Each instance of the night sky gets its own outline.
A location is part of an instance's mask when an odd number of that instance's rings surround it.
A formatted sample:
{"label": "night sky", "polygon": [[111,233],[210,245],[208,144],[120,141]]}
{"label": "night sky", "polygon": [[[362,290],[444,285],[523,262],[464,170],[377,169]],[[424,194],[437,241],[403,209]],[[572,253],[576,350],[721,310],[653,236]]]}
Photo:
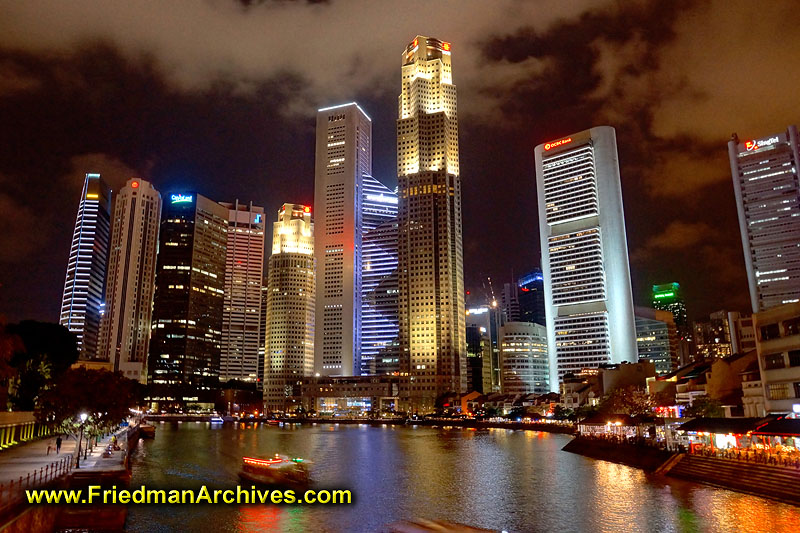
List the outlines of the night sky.
{"label": "night sky", "polygon": [[745,139],[779,132],[800,120],[800,13],[796,2],[692,1],[443,1],[225,2],[98,2],[73,1],[2,2],[0,16],[0,311],[11,321],[28,318],[57,321],[71,235],[84,173],[100,171],[116,191],[131,176],[150,179],[161,192],[189,188],[218,201],[252,201],[274,214],[283,202],[313,203],[315,109],[356,100],[373,119],[374,174],[392,188],[396,183],[395,124],[402,52],[417,33],[452,42],[454,82],[457,86],[463,190],[465,273],[467,288],[477,292],[488,275],[499,284],[540,264],[533,156],[534,145],[597,125],[610,124],[617,130],[635,303],[648,304],[650,284],[677,281],[684,285],[690,317],[700,317],[718,309],[750,311],[726,145],[733,131]]}

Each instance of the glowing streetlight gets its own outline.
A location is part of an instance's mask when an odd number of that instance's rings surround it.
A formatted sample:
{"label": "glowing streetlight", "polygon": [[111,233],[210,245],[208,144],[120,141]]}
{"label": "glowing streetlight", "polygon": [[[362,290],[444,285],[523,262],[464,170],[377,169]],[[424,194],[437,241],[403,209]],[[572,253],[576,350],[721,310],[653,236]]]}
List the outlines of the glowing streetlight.
{"label": "glowing streetlight", "polygon": [[76,469],[80,467],[81,445],[82,441],[83,431],[84,425],[89,415],[85,413],[81,413],[79,416],[81,422],[80,429],[79,440],[79,444],[76,463]]}

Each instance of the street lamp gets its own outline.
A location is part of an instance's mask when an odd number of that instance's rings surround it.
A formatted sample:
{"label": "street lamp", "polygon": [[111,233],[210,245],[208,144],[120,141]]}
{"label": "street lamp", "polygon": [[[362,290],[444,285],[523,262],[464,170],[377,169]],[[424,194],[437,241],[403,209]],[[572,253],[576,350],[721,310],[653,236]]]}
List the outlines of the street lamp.
{"label": "street lamp", "polygon": [[77,454],[76,469],[80,467],[81,445],[84,425],[88,417],[87,413],[80,413],[79,417],[81,421],[79,439],[78,453]]}

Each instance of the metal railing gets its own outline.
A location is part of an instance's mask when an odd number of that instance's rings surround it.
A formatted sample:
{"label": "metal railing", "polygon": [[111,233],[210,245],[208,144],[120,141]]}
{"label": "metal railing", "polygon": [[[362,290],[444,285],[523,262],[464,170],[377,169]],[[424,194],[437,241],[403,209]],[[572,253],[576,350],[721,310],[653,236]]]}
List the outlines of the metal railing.
{"label": "metal railing", "polygon": [[0,483],[0,513],[24,499],[25,494],[25,490],[35,488],[44,485],[69,473],[73,468],[73,457],[71,454],[40,468],[27,473],[25,476],[20,476],[18,480],[12,480],[8,484]]}

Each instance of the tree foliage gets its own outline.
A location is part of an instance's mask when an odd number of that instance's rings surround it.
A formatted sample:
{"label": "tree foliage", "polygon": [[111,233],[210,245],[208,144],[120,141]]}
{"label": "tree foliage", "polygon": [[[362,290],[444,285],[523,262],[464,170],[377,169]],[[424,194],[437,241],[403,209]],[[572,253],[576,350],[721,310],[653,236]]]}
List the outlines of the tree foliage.
{"label": "tree foliage", "polygon": [[684,416],[689,417],[724,417],[724,410],[720,401],[716,399],[710,398],[705,396],[701,396],[693,400],[691,405],[684,410]]}
{"label": "tree foliage", "polygon": [[599,406],[599,412],[606,414],[626,414],[631,416],[652,414],[653,403],[646,391],[639,387],[633,386],[628,386],[615,389],[605,396]]}
{"label": "tree foliage", "polygon": [[56,379],[66,371],[78,358],[77,342],[74,335],[62,325],[33,321],[23,321],[18,324],[11,324],[6,327],[6,334],[12,338],[13,352],[8,362],[14,373],[9,379],[9,402],[13,410],[28,411],[34,410],[39,396],[50,381]]}
{"label": "tree foliage", "polygon": [[68,370],[40,395],[36,413],[37,419],[52,428],[66,432],[74,431],[81,413],[86,413],[89,434],[100,433],[115,426],[130,414],[130,409],[136,406],[140,397],[140,384],[123,376],[121,373],[104,370],[91,370],[82,368]]}

